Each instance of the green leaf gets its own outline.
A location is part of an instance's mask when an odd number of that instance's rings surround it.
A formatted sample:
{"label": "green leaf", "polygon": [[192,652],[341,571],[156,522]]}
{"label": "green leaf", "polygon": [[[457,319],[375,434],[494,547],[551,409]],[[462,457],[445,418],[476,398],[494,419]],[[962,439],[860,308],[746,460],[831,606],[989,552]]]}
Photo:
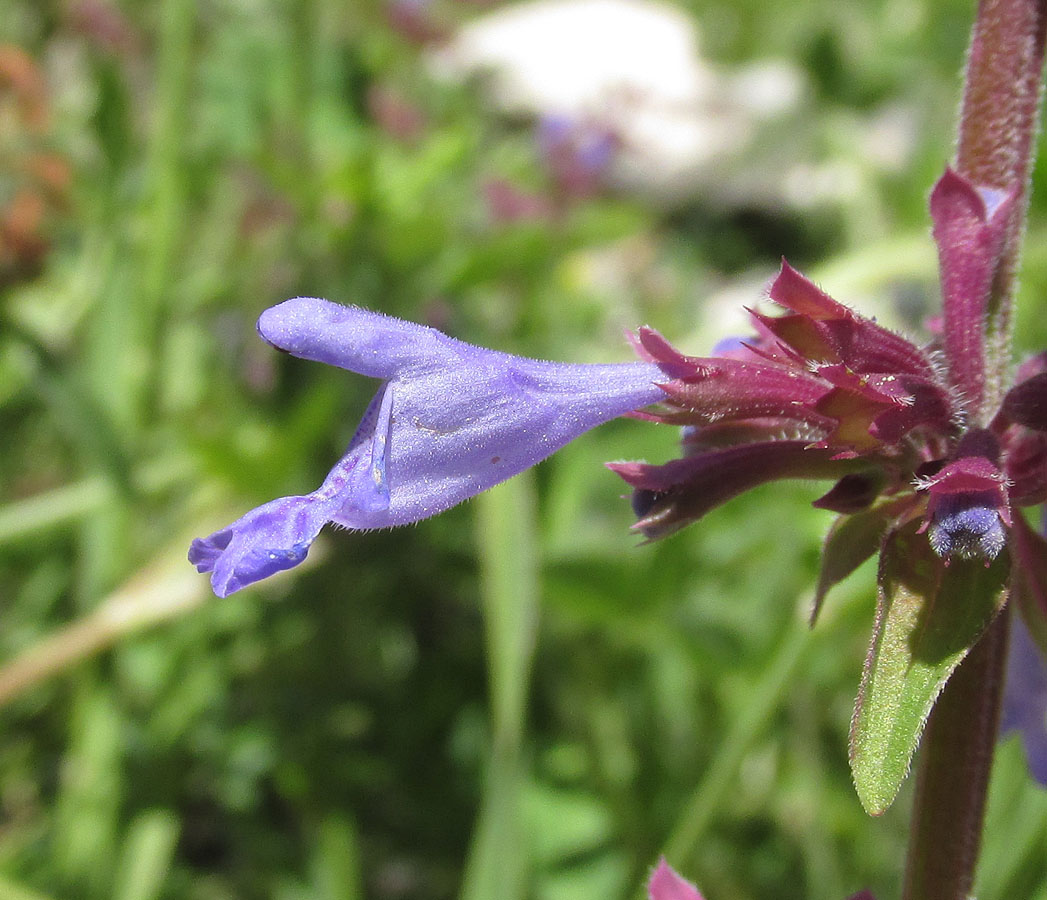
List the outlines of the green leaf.
{"label": "green leaf", "polygon": [[908,771],[928,714],[947,679],[1006,601],[1009,561],[1005,553],[988,567],[982,560],[951,560],[948,564],[936,556],[914,521],[889,534],[884,543],[879,572],[879,597],[872,640],[863,675],[851,729],[850,752],[852,773],[860,800],[869,814],[880,815],[891,805]]}
{"label": "green leaf", "polygon": [[825,598],[831,588],[842,581],[879,550],[882,545],[885,532],[912,503],[909,497],[887,501],[857,513],[839,516],[831,527],[824,542],[820,572],[810,617],[810,625],[815,624]]}

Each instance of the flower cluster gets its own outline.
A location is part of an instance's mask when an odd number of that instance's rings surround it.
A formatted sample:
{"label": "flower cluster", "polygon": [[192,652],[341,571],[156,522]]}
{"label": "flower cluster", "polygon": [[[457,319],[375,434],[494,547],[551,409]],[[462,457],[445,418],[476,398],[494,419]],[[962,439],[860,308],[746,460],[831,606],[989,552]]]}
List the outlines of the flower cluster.
{"label": "flower cluster", "polygon": [[739,493],[768,480],[793,477],[834,479],[836,484],[813,505],[848,515],[879,506],[885,528],[917,519],[938,556],[994,559],[1007,543],[1007,533],[1017,522],[1012,507],[1041,503],[1047,495],[1047,360],[1040,356],[1021,368],[1018,381],[995,410],[986,410],[984,306],[1013,202],[1011,194],[979,188],[950,170],[937,184],[931,199],[945,295],[945,329],[932,343],[922,348],[835,301],[785,262],[769,290],[769,298],[786,311],[780,316],[751,313],[756,334],[751,340],[727,342],[718,354],[705,358],[683,356],[651,329],[641,329],[635,342],[640,353],[668,375],[660,410],[635,414],[654,421],[683,425],[683,458],[661,465],[616,462],[610,466],[633,487],[638,530],[652,540],[674,532]]}

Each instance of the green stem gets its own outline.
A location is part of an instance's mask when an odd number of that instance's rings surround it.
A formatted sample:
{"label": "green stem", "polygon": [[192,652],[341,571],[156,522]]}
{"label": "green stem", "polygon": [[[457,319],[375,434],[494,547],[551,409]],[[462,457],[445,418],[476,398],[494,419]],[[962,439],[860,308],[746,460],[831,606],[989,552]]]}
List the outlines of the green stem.
{"label": "green stem", "polygon": [[1009,631],[1010,607],[1005,607],[948,681],[928,721],[921,745],[903,900],[966,900],[970,893],[980,847],[985,804],[997,731]]}

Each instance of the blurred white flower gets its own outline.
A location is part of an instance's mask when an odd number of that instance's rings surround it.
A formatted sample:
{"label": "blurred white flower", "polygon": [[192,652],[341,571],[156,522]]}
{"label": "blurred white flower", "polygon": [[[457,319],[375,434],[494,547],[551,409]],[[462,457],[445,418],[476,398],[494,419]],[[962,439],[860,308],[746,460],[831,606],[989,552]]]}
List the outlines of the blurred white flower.
{"label": "blurred white flower", "polygon": [[488,76],[491,102],[511,114],[556,115],[600,125],[617,136],[619,143],[610,177],[612,182],[670,205],[685,201],[719,177],[711,167],[745,150],[752,142],[761,123],[795,109],[803,93],[803,79],[796,67],[784,62],[767,61],[729,73],[716,69],[701,58],[696,23],[681,10],[655,0],[532,0],[483,15],[465,26],[430,57],[435,72],[454,79],[480,74]]}

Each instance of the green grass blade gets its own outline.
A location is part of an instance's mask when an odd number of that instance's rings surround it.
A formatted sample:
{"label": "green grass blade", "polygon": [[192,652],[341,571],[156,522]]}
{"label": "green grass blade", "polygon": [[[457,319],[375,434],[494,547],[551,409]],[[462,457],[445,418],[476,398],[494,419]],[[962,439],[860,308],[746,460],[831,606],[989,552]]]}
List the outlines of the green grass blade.
{"label": "green grass blade", "polygon": [[527,873],[521,812],[523,773],[522,742],[539,600],[539,560],[536,545],[535,505],[533,476],[529,471],[476,498],[482,600],[486,627],[493,744],[481,812],[477,823],[461,893],[462,900],[512,900],[525,896]]}

